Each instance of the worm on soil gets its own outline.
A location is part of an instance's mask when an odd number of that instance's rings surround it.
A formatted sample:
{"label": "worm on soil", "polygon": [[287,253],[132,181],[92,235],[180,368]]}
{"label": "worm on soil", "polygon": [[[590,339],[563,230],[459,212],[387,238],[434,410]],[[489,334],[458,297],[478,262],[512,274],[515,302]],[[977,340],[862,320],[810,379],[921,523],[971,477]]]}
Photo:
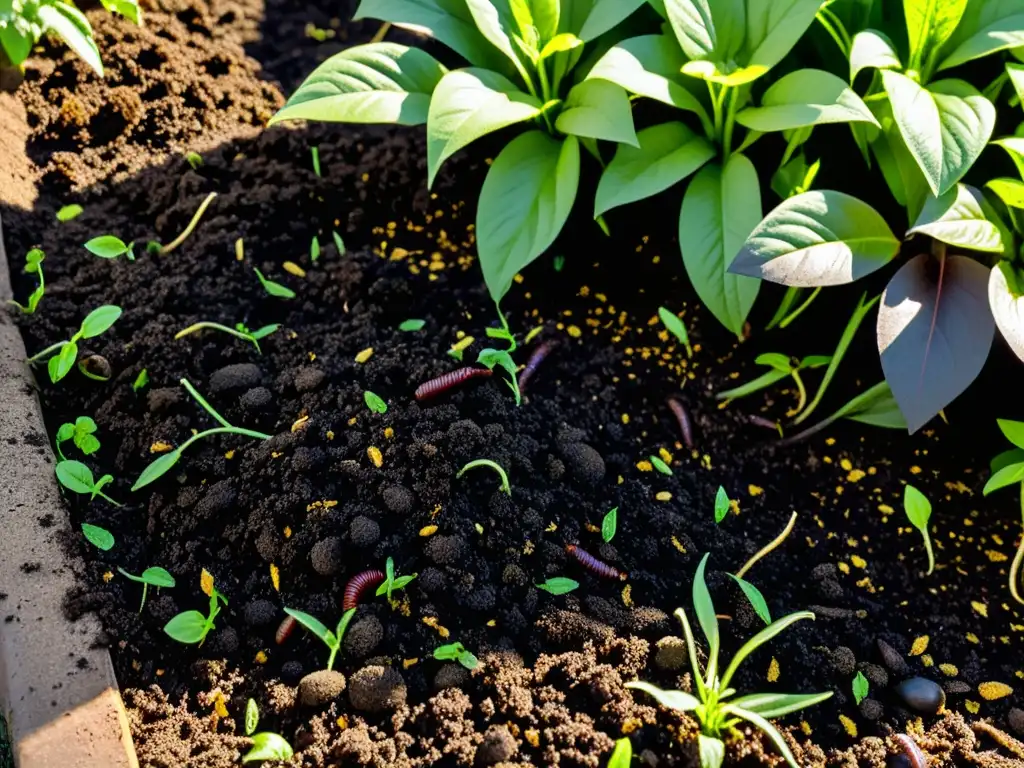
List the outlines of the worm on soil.
{"label": "worm on soil", "polygon": [[566,551],[576,559],[581,564],[589,570],[602,577],[624,581],[628,580],[628,574],[617,569],[599,560],[592,555],[576,546],[571,544],[566,546]]}
{"label": "worm on soil", "polygon": [[542,343],[535,348],[523,370],[519,373],[518,386],[521,391],[525,389],[526,385],[535,373],[541,363],[557,344],[553,339]]}
{"label": "worm on soil", "polygon": [[754,414],[749,414],[747,417],[750,424],[772,430],[773,431],[779,431],[779,424],[776,422],[762,416]]}
{"label": "worm on soil", "polygon": [[366,570],[356,574],[350,579],[345,587],[343,599],[343,610],[347,611],[356,607],[361,597],[366,590],[376,586],[385,581],[386,575],[381,570]]}
{"label": "worm on soil", "polygon": [[490,377],[494,372],[486,368],[464,367],[432,379],[420,385],[415,392],[415,400],[422,401],[435,397],[459,385],[472,378],[479,377]]}
{"label": "worm on soil", "polygon": [[788,523],[781,533],[777,537],[751,557],[735,574],[737,578],[742,578],[750,569],[754,564],[778,547],[787,537],[794,527],[798,514],[794,510]]}
{"label": "worm on soil", "polygon": [[912,737],[906,734],[900,733],[894,737],[899,742],[911,764],[912,768],[927,768],[928,764],[924,755]]}
{"label": "worm on soil", "polygon": [[678,422],[684,445],[688,450],[693,450],[695,446],[692,421],[688,412],[682,401],[675,397],[669,397],[666,402]]}
{"label": "worm on soil", "polygon": [[275,640],[278,645],[284,644],[293,631],[297,623],[296,619],[289,615],[283,619],[276,632],[275,636]]}

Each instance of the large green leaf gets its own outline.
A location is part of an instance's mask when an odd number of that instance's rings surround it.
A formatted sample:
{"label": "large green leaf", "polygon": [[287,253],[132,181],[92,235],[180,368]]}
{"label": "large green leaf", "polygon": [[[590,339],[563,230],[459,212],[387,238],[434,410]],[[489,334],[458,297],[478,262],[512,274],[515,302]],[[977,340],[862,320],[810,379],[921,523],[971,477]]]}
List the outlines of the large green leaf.
{"label": "large green leaf", "polygon": [[514,7],[518,4],[529,8],[529,15],[539,37],[539,41],[542,46],[558,34],[560,15],[560,0],[512,0],[510,4]]}
{"label": "large green leaf", "polygon": [[922,171],[934,195],[938,196],[949,190],[971,167],[990,138],[995,122],[995,109],[991,102],[963,80],[945,80],[932,83],[925,89],[906,76],[890,70],[882,70],[883,83],[891,104],[895,121],[906,144]]}
{"label": "large green leaf", "polygon": [[719,164],[705,165],[690,184],[683,198],[679,222],[679,238],[684,266],[699,297],[721,323],[735,334],[741,335],[744,323],[755,301],[760,285],[757,279],[730,273],[729,266],[761,218],[761,206],[759,180],[752,164],[743,154],[733,154],[723,169]]}
{"label": "large green leaf", "polygon": [[726,62],[734,58],[743,43],[746,11],[743,0],[666,0],[664,4],[670,24],[683,51],[692,60],[703,60]]}
{"label": "large green leaf", "polygon": [[1019,463],[1006,466],[995,472],[986,483],[983,489],[983,495],[986,496],[995,491],[1013,485],[1024,482],[1024,463]]}
{"label": "large green leaf", "polygon": [[736,119],[742,125],[750,129],[764,132],[788,130],[820,124],[848,122],[867,122],[877,125],[876,119],[861,99],[842,79],[822,70],[810,69],[800,69],[784,76],[766,90],[762,98],[760,107],[750,107],[740,111]]}
{"label": "large green leaf", "polygon": [[794,287],[832,286],[852,282],[886,265],[899,251],[900,243],[879,213],[861,200],[841,192],[826,190],[806,192],[783,201],[755,228],[730,266],[730,273],[759,278]]}
{"label": "large green leaf", "polygon": [[[870,102],[870,108],[882,127],[882,133],[870,145],[870,150],[876,159],[886,181],[896,201],[908,210],[908,226],[916,218],[930,192],[929,186],[916,161],[904,141],[895,121],[891,105],[887,98]],[[850,127],[863,127],[872,131],[871,126],[859,122]]]}
{"label": "large green leaf", "polygon": [[945,49],[948,53],[941,61],[938,69],[946,69],[998,51],[1024,45],[1024,2],[1020,0],[975,0],[968,4],[961,21]]}
{"label": "large green leaf", "polygon": [[592,7],[581,27],[576,31],[579,38],[585,41],[590,41],[612,29],[645,4],[645,0],[594,0]]}
{"label": "large green leaf", "polygon": [[692,597],[695,613],[709,646],[708,675],[713,685],[715,673],[714,669],[720,644],[719,627],[712,599],[705,580],[705,569],[711,553],[706,553],[702,558],[695,573],[692,588]]}
{"label": "large green leaf", "polygon": [[762,693],[743,696],[728,702],[729,706],[747,710],[767,719],[773,719],[814,705],[828,699],[832,695],[832,691],[823,693],[811,694]]}
{"label": "large green leaf", "polygon": [[858,73],[866,68],[889,69],[897,69],[901,67],[899,56],[892,41],[883,33],[872,29],[868,29],[857,33],[853,38],[849,55],[850,71],[850,83],[853,83]]}
{"label": "large green leaf", "polygon": [[664,690],[643,681],[626,682],[626,688],[640,690],[650,695],[663,706],[683,712],[691,711],[700,706],[700,700],[688,693],[677,690]]}
{"label": "large green leaf", "polygon": [[469,68],[449,72],[441,78],[430,101],[427,124],[428,187],[432,184],[443,162],[455,152],[484,135],[540,115],[542,105],[535,97],[520,91],[516,85],[506,78],[489,70]]}
{"label": "large green leaf", "polygon": [[562,110],[555,122],[555,128],[563,133],[584,137],[611,141],[634,146],[638,146],[628,94],[622,87],[603,79],[591,79],[577,84],[569,91]]}
{"label": "large green leaf", "polygon": [[698,733],[698,750],[701,768],[719,768],[723,765],[725,754],[725,743],[719,738],[708,736],[702,733]]}
{"label": "large green leaf", "polygon": [[986,183],[986,187],[992,191],[1008,208],[1024,209],[1024,181],[1008,177],[992,179]]}
{"label": "large green leaf", "polygon": [[60,1],[40,6],[37,11],[37,18],[45,29],[56,34],[102,78],[104,73],[101,57],[94,41],[92,29],[86,17],[75,7]]}
{"label": "large green leaf", "polygon": [[903,0],[904,11],[910,47],[909,67],[913,69],[921,69],[928,59],[933,58],[944,43],[950,38],[961,19],[967,5],[967,0]]}
{"label": "large green leaf", "polygon": [[983,207],[983,197],[980,191],[963,183],[959,183],[939,198],[930,195],[913,226],[906,234],[924,234],[948,244],[972,250],[1001,253],[1004,247],[998,227],[986,217]]}
{"label": "large green leaf", "polygon": [[911,259],[894,275],[885,290],[879,309],[877,325],[877,342],[885,377],[912,433],[918,430],[965,389],[979,373],[987,358],[995,328],[988,300],[989,269],[967,256],[947,256],[939,259],[923,254]]}
{"label": "large green leaf", "polygon": [[445,73],[445,68],[430,55],[418,49],[391,43],[376,43],[349,48],[333,56],[314,70],[292,95],[281,110],[270,119],[269,125],[286,120],[302,119],[330,122],[420,124],[426,122],[431,95]]}
{"label": "large green leaf", "polygon": [[18,67],[28,58],[34,43],[34,36],[31,31],[15,22],[0,27],[0,45],[13,66]]}
{"label": "large green leaf", "polygon": [[479,258],[487,285],[493,299],[498,302],[508,290],[515,275],[547,249],[561,230],[574,202],[579,180],[579,141],[571,135],[561,142],[536,129],[517,137],[502,150],[489,170],[481,191],[476,221]]}
{"label": "large green leaf", "polygon": [[989,305],[996,325],[1012,350],[1020,359],[1024,361],[1024,276],[1007,261],[1000,261],[991,271],[988,284]]}
{"label": "large green leaf", "polygon": [[513,38],[518,36],[519,26],[512,8],[513,0],[464,0],[480,33],[497,49],[520,69],[522,65]]}
{"label": "large green leaf", "polygon": [[772,68],[788,53],[812,24],[820,5],[820,0],[748,0],[747,7],[745,52],[748,56],[747,68],[757,71],[756,77]]}
{"label": "large green leaf", "polygon": [[689,176],[716,155],[717,149],[702,136],[696,134],[681,122],[669,122],[643,129],[638,135],[639,147],[619,146],[613,159],[604,170],[596,192],[594,216],[599,216],[612,208],[655,195]]}

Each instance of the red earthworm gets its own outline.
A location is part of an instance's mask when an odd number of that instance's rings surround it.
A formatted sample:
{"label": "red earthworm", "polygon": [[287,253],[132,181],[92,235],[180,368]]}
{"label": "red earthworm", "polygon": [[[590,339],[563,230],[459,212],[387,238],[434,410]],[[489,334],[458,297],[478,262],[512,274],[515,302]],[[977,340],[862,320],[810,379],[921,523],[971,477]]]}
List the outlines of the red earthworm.
{"label": "red earthworm", "polygon": [[755,426],[762,427],[774,431],[778,431],[778,423],[762,416],[754,414],[750,414],[747,416],[749,423]]}
{"label": "red earthworm", "polygon": [[420,385],[415,392],[416,400],[421,401],[435,397],[454,387],[458,386],[469,379],[477,377],[490,377],[494,372],[486,368],[464,367],[439,376]]}
{"label": "red earthworm", "polygon": [[345,587],[343,601],[343,610],[346,611],[356,607],[362,594],[368,589],[376,586],[385,580],[386,576],[381,570],[364,570],[357,574],[350,579]]}
{"label": "red earthworm", "polygon": [[276,643],[280,645],[284,644],[293,631],[297,623],[296,619],[290,615],[287,615],[280,624],[276,632],[275,637]]}
{"label": "red earthworm", "polygon": [[683,438],[683,442],[687,449],[691,450],[695,447],[692,422],[688,412],[681,400],[674,397],[669,397],[666,401],[677,421]]}
{"label": "red earthworm", "polygon": [[901,733],[894,736],[903,748],[905,754],[909,760],[912,768],[927,768],[927,761],[924,755],[912,737],[906,734]]}
{"label": "red earthworm", "polygon": [[527,383],[532,377],[541,363],[557,344],[554,340],[549,340],[544,342],[535,348],[523,370],[520,373],[518,379],[518,386],[521,391],[525,389]]}
{"label": "red earthworm", "polygon": [[570,554],[582,565],[596,574],[602,577],[612,579],[616,579],[624,581],[628,579],[628,574],[602,562],[587,552],[571,544],[566,546],[566,551]]}

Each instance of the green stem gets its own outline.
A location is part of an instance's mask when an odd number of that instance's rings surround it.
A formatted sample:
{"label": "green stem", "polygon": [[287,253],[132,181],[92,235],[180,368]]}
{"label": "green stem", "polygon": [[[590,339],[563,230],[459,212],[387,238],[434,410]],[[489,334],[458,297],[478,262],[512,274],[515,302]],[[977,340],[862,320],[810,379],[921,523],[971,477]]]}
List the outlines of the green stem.
{"label": "green stem", "polygon": [[103,498],[113,505],[122,508],[123,504],[117,502],[101,491],[97,491],[97,494]]}
{"label": "green stem", "polygon": [[139,613],[140,614],[142,613],[146,600],[148,589],[148,583],[143,582],[143,586],[142,599],[140,604]]}
{"label": "green stem", "polygon": [[537,71],[541,88],[542,100],[546,103],[553,98],[549,81],[547,76],[545,64],[543,60],[539,60],[537,63]]}
{"label": "green stem", "polygon": [[169,244],[161,248],[160,253],[165,255],[173,251],[185,241],[194,230],[202,216],[212,201],[218,194],[212,191],[200,205],[186,229],[174,240]]}
{"label": "green stem", "polygon": [[828,9],[824,9],[819,11],[815,18],[832,38],[845,58],[849,58],[849,46],[845,43],[843,38],[832,24],[830,20],[824,15],[824,11]]}
{"label": "green stem", "polygon": [[498,473],[501,479],[501,484],[500,489],[511,497],[511,492],[509,480],[505,471],[500,465],[493,461],[488,459],[479,459],[468,462],[457,474],[455,478],[459,478],[470,469],[478,467],[487,467]]}
{"label": "green stem", "polygon": [[328,671],[332,670],[335,662],[336,656],[340,647],[340,639],[338,645],[331,646],[331,652],[328,659],[327,666]]}
{"label": "green stem", "polygon": [[[1019,603],[1024,604],[1024,599],[1019,592],[1018,585],[1019,575],[1021,567],[1024,562],[1024,538],[1023,536],[1021,542],[1011,566],[1009,576],[1009,584],[1012,597]],[[1024,524],[1024,482],[1021,485],[1021,500],[1022,522]]]}
{"label": "green stem", "polygon": [[930,537],[927,533],[927,529],[925,529],[925,534],[923,537],[929,564],[928,570],[926,575],[930,575],[934,572],[935,561],[932,543]]}
{"label": "green stem", "polygon": [[202,321],[187,327],[176,333],[174,339],[180,339],[185,336],[203,329],[208,329],[217,330],[234,336],[240,339],[253,343],[260,352],[260,348],[257,340],[248,334],[218,323],[210,321]]}
{"label": "green stem", "polygon": [[739,103],[738,88],[732,87],[724,87],[728,101],[725,119],[723,142],[723,164],[728,161],[731,151],[732,137]]}
{"label": "green stem", "polygon": [[227,420],[216,411],[213,407],[186,379],[183,378],[179,381],[182,385],[205,410],[217,421],[227,428],[235,429]]}
{"label": "green stem", "polygon": [[66,341],[61,341],[46,348],[28,359],[27,362],[31,364],[48,355],[53,352],[57,352],[70,342]]}
{"label": "green stem", "polygon": [[821,10],[827,17],[840,36],[845,47],[844,53],[848,57],[849,53],[852,48],[852,39],[841,20],[830,8],[826,7]]}
{"label": "green stem", "polygon": [[818,296],[822,289],[822,287],[820,286],[815,288],[809,297],[796,309],[779,323],[779,327],[784,329],[799,317],[799,316],[814,300]]}
{"label": "green stem", "polygon": [[787,413],[787,417],[798,415],[805,405],[807,396],[806,389],[798,370],[793,370],[791,375],[798,389],[798,401],[796,407]]}

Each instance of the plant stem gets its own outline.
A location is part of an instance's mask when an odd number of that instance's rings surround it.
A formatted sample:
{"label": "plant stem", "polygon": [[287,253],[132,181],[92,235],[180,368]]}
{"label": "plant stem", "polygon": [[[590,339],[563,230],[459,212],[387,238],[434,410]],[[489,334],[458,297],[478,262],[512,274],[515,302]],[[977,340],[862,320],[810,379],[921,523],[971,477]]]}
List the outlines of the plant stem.
{"label": "plant stem", "polygon": [[742,578],[751,568],[755,564],[761,559],[769,554],[781,544],[791,532],[795,524],[798,515],[794,510],[788,523],[779,536],[752,556],[734,575],[738,578]]}
{"label": "plant stem", "polygon": [[202,216],[212,201],[217,196],[217,192],[211,192],[200,205],[189,224],[185,229],[177,238],[167,245],[162,247],[160,253],[165,255],[173,251],[185,241],[194,230]]}
{"label": "plant stem", "polygon": [[732,138],[739,101],[739,88],[725,86],[723,91],[728,102],[725,119],[723,139],[722,145],[723,149],[723,164],[728,161],[731,151]]}
{"label": "plant stem", "polygon": [[784,329],[790,324],[797,319],[802,312],[811,304],[821,291],[822,287],[820,286],[815,288],[809,297],[796,309],[789,315],[779,322],[779,327]]}
{"label": "plant stem", "polygon": [[470,469],[478,467],[487,467],[498,473],[501,479],[501,484],[500,489],[511,497],[511,491],[508,476],[502,467],[494,461],[487,459],[478,459],[469,462],[457,473],[456,478],[459,478]]}
{"label": "plant stem", "polygon": [[222,331],[243,340],[248,341],[254,344],[259,352],[261,352],[260,347],[257,340],[248,334],[218,323],[210,321],[203,321],[194,324],[183,329],[175,335],[174,339],[180,339],[187,335],[203,329],[210,329]]}
{"label": "plant stem", "polygon": [[791,375],[798,389],[798,401],[796,406],[785,414],[790,418],[799,413],[804,407],[806,403],[806,389],[798,370],[793,370]]}
{"label": "plant stem", "polygon": [[328,659],[327,668],[328,671],[332,670],[335,660],[337,654],[340,647],[340,640],[339,644],[331,648],[331,652]]}
{"label": "plant stem", "polygon": [[148,583],[143,582],[143,586],[142,599],[140,604],[139,613],[140,614],[142,613],[146,600],[148,589]]}
{"label": "plant stem", "polygon": [[[1009,584],[1012,597],[1019,603],[1024,604],[1024,599],[1021,595],[1018,588],[1018,583],[1021,566],[1024,561],[1024,535],[1011,566],[1009,574]],[[1021,485],[1021,500],[1022,522],[1024,524],[1024,482]]]}
{"label": "plant stem", "polygon": [[225,427],[234,429],[233,425],[217,412],[210,404],[186,379],[183,378],[179,381],[182,385],[205,410],[217,421]]}
{"label": "plant stem", "polygon": [[30,364],[48,355],[52,352],[57,352],[70,342],[67,341],[61,341],[46,348],[27,360]]}
{"label": "plant stem", "polygon": [[118,507],[122,507],[123,504],[117,502],[101,491],[98,491],[95,493],[105,499],[110,503]]}
{"label": "plant stem", "polygon": [[384,22],[371,39],[369,43],[381,43],[389,31],[392,25],[390,22]]}
{"label": "plant stem", "polygon": [[934,572],[935,562],[933,548],[930,536],[927,532],[927,527],[925,527],[923,538],[929,565],[926,575],[930,575]]}

